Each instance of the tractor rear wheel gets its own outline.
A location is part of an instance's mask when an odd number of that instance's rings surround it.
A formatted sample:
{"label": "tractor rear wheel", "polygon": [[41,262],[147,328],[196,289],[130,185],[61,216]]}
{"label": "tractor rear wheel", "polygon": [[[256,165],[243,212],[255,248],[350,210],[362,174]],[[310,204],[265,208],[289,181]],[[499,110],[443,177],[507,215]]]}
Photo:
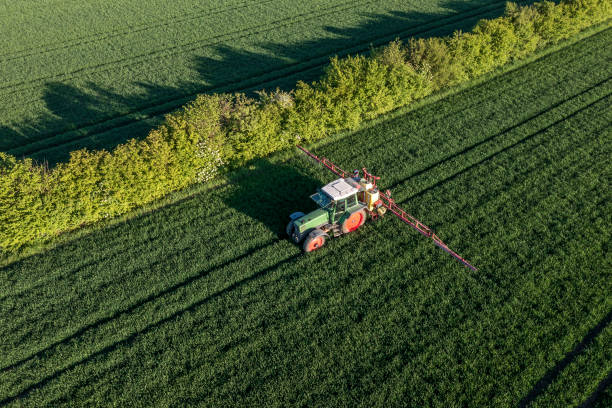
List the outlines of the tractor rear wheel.
{"label": "tractor rear wheel", "polygon": [[364,209],[357,211],[349,216],[342,224],[342,232],[346,234],[347,233],[352,232],[359,228],[365,221],[367,216],[366,212]]}
{"label": "tractor rear wheel", "polygon": [[303,247],[304,252],[311,252],[320,248],[325,244],[327,236],[325,233],[319,230],[316,230],[308,235],[308,237],[304,240]]}

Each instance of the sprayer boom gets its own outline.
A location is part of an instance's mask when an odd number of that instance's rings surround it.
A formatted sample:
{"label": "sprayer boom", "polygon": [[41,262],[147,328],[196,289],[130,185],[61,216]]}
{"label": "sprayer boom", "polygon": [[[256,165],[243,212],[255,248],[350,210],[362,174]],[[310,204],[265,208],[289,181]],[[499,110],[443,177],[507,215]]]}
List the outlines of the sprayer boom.
{"label": "sprayer boom", "polygon": [[[361,188],[362,196],[366,202],[366,198],[370,198],[374,195],[379,199],[365,207],[372,218],[378,217],[390,212],[424,236],[433,240],[434,244],[455,258],[465,266],[475,271],[477,270],[474,266],[451,249],[427,226],[398,206],[392,198],[389,189],[384,193],[379,191],[375,182],[381,178],[373,175],[363,168],[364,178],[359,178],[359,170],[356,170],[352,173],[346,172],[325,157],[319,157],[299,145],[297,147],[309,157],[317,162],[341,178],[353,183]],[[382,206],[386,210],[381,210]]]}

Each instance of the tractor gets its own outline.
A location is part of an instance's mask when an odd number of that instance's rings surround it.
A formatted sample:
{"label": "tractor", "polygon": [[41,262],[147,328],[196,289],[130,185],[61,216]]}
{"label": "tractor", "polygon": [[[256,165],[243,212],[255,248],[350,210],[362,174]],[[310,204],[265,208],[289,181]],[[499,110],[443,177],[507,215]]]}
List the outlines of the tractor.
{"label": "tractor", "polygon": [[307,214],[300,212],[295,212],[289,216],[290,220],[286,228],[287,235],[297,244],[301,243],[304,251],[308,253],[321,248],[331,236],[335,237],[355,231],[364,224],[367,219],[376,220],[388,213],[392,213],[426,237],[432,239],[437,246],[474,271],[478,270],[447,246],[430,228],[399,207],[391,197],[390,191],[380,192],[376,184],[380,177],[376,177],[363,168],[363,178],[358,170],[354,170],[352,174],[345,171],[324,157],[320,158],[299,145],[297,147],[309,157],[335,174],[340,177],[318,189],[316,193],[310,196],[317,204],[319,208]]}
{"label": "tractor", "polygon": [[368,217],[373,218],[383,215],[386,210],[379,198],[379,191],[365,178],[361,179],[357,177],[338,178],[319,189],[316,193],[310,196],[319,208],[306,215],[301,212],[296,212],[290,215],[290,221],[285,230],[295,243],[303,242],[303,248],[305,252],[310,252],[323,246],[331,234],[335,237],[355,231],[364,224]]}

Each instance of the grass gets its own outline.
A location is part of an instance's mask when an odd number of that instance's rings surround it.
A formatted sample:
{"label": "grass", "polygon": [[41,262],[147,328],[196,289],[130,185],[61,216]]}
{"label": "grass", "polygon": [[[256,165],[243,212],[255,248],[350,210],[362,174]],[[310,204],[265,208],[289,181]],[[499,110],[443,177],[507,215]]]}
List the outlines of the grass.
{"label": "grass", "polygon": [[371,45],[383,44],[397,37],[426,36],[449,34],[455,29],[469,29],[479,18],[498,16],[503,9],[505,1],[491,0],[405,2],[397,0],[372,1],[318,0],[305,3],[297,0],[270,1],[236,0],[223,2],[183,0],[171,3],[155,0],[145,8],[133,1],[115,0],[102,4],[70,0],[55,0],[52,5],[54,12],[51,19],[44,10],[23,2],[4,5],[0,13],[0,73],[0,149],[20,157],[24,155],[53,163],[66,159],[69,152],[81,147],[110,148],[129,138],[142,136],[167,113],[190,101],[197,93],[245,90],[276,87],[293,87],[297,79],[316,79],[331,55],[367,51]]}
{"label": "grass", "polygon": [[297,406],[462,406],[573,405],[587,400],[609,372],[609,318],[612,307],[608,246],[611,208],[605,185],[610,173],[611,99],[610,29],[519,68],[434,103],[318,147],[316,151],[348,169],[368,166],[403,207],[434,229],[445,242],[480,269],[473,273],[391,216],[331,243],[308,257],[282,236],[288,213],[311,208],[307,195],[332,177],[296,154],[286,160],[268,159],[230,176],[229,183],[73,241],[42,254],[23,259],[0,269],[0,316],[5,316],[0,327],[0,403],[28,406],[82,404],[115,405]]}

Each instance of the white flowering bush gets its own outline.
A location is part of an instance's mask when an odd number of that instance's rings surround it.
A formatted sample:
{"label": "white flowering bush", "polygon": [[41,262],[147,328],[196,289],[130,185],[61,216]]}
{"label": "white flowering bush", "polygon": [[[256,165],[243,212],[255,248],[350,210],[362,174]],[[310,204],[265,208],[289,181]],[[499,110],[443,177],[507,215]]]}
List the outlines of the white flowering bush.
{"label": "white flowering bush", "polygon": [[197,182],[207,182],[212,181],[219,172],[219,168],[225,164],[222,158],[220,149],[213,148],[207,141],[203,141],[197,144],[197,156],[202,162],[202,167],[199,168],[197,172]]}

